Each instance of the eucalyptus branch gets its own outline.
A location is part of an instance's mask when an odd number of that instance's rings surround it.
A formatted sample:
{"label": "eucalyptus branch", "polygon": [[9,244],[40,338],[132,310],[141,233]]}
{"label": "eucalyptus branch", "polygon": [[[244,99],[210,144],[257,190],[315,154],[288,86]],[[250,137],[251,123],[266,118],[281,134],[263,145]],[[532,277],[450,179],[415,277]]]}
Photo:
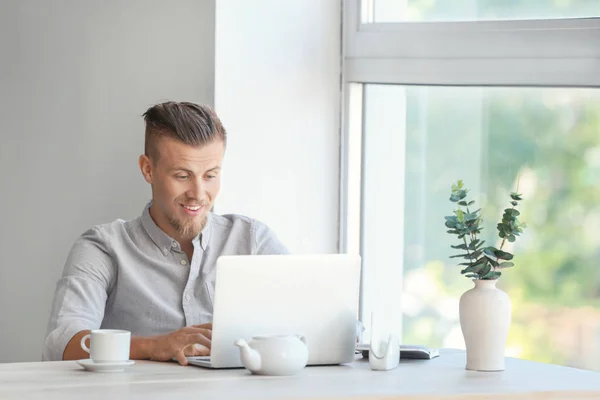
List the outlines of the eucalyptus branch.
{"label": "eucalyptus branch", "polygon": [[[505,209],[501,222],[497,226],[499,237],[503,240],[499,249],[492,246],[483,247],[484,241],[477,238],[483,227],[479,225],[483,222],[479,214],[481,209],[472,212],[469,207],[476,202],[466,200],[468,191],[464,186],[463,182],[459,180],[456,184],[452,185],[450,201],[458,204],[453,216],[445,216],[446,227],[451,229],[446,232],[457,236],[462,244],[450,246],[454,249],[463,250],[464,253],[451,256],[451,258],[463,258],[464,262],[458,264],[466,267],[460,272],[468,278],[489,280],[490,279],[498,279],[501,275],[500,269],[512,267],[514,263],[510,261],[514,255],[502,250],[506,240],[513,243],[520,234],[525,225],[520,223],[517,217],[521,214],[516,209],[518,202],[522,200],[521,195],[516,192],[510,194],[512,207]],[[461,207],[465,207],[465,212]]]}
{"label": "eucalyptus branch", "polygon": [[[520,199],[521,194],[518,194],[520,182],[520,175],[518,175],[517,180],[516,192],[511,193],[511,197],[514,201],[511,201],[511,206],[512,204],[511,210],[515,210],[515,208],[518,204],[517,199],[513,198],[513,194]],[[507,239],[507,237],[503,237],[502,240],[500,247],[500,250],[502,250],[505,243]],[[514,212],[510,214],[515,214]]]}

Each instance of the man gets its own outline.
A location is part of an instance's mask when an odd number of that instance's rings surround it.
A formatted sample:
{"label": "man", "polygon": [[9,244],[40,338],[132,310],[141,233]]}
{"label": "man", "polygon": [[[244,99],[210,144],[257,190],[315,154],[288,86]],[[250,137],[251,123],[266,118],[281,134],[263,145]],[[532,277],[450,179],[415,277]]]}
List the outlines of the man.
{"label": "man", "polygon": [[144,178],[152,187],[152,199],[139,218],[128,221],[119,220],[92,228],[84,233],[75,242],[67,259],[62,278],[58,281],[43,351],[43,360],[68,360],[88,358],[80,346],[81,338],[94,328],[127,329],[132,333],[130,359],[170,360],[174,357],[183,365],[187,365],[186,356],[207,355],[210,351],[216,259],[222,255],[249,254],[284,254],[288,251],[267,226],[255,220],[237,215],[220,216],[210,212],[220,188],[221,167],[226,144],[226,132],[217,116],[209,107],[190,103],[167,102],[153,106],[145,112],[145,153],[139,157],[139,165]]}

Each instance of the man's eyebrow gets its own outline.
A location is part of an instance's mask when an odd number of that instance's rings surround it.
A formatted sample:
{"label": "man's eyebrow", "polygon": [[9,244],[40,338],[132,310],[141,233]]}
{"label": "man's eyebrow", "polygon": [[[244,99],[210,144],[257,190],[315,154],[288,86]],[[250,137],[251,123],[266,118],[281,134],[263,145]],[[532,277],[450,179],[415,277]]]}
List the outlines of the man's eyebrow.
{"label": "man's eyebrow", "polygon": [[[190,174],[194,174],[194,172],[193,171],[183,167],[177,166],[170,168],[170,171],[183,171]],[[206,171],[207,172],[215,172],[221,170],[221,168],[220,166],[216,166]]]}
{"label": "man's eyebrow", "polygon": [[190,170],[182,167],[176,166],[171,168],[170,167],[170,171],[183,171],[188,173],[193,174],[193,171]]}

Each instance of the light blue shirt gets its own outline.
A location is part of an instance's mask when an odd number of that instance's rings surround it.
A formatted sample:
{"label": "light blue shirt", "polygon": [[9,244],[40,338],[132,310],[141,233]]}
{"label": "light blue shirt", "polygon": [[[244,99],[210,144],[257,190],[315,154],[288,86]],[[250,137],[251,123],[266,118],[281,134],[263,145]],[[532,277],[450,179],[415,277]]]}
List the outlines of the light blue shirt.
{"label": "light blue shirt", "polygon": [[74,244],[67,259],[62,276],[57,285],[42,356],[42,360],[61,360],[65,347],[74,335],[80,331],[103,328],[131,330],[132,336],[148,336],[164,334],[187,326],[212,322],[216,260],[221,255],[275,254],[287,254],[288,250],[264,223],[239,215],[218,215],[210,213],[203,231],[193,240],[194,251],[191,261],[181,249],[180,244],[162,231],[155,223],[149,213],[150,202],[139,217],[129,221],[119,220],[92,228],[81,235]]}

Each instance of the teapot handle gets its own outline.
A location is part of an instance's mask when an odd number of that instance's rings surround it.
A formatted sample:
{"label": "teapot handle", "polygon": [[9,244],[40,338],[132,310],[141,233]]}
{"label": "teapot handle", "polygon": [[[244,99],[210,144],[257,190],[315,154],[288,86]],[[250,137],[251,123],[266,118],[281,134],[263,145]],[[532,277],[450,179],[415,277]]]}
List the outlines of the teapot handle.
{"label": "teapot handle", "polygon": [[295,335],[306,345],[307,345],[307,340],[305,336],[300,334]]}

